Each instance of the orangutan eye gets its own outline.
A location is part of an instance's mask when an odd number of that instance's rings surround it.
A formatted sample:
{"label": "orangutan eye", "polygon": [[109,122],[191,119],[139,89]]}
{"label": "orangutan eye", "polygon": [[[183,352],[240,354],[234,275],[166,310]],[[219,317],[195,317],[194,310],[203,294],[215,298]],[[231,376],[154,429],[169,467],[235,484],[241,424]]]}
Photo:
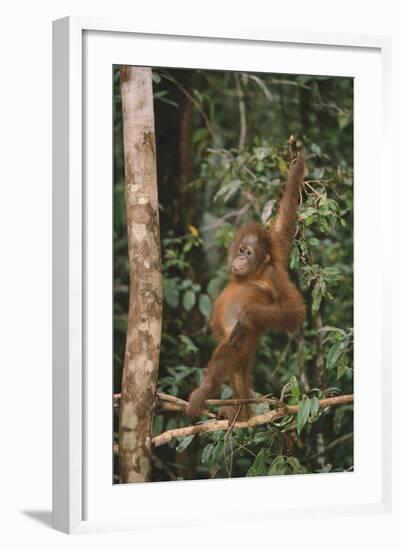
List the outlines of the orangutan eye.
{"label": "orangutan eye", "polygon": [[244,248],[241,246],[239,248],[239,252],[240,254],[244,254],[245,252]]}
{"label": "orangutan eye", "polygon": [[246,253],[248,257],[252,255],[252,250],[250,249],[248,249]]}

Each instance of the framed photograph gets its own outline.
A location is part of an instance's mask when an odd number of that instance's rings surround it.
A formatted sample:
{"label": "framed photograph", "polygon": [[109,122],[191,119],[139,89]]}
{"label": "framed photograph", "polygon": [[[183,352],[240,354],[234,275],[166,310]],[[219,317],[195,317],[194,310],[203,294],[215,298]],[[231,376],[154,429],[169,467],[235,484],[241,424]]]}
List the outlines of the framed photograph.
{"label": "framed photograph", "polygon": [[[386,266],[390,256],[385,236],[390,230],[384,207],[391,195],[389,149],[390,38],[251,30],[198,33],[166,26],[163,30],[76,17],[55,21],[53,39],[54,198],[53,203],[53,527],[66,532],[154,528],[154,517],[159,528],[219,521],[264,521],[265,516],[288,518],[387,512],[391,507],[390,436],[383,421],[391,407],[389,392],[391,365],[388,320],[384,312],[390,301]],[[202,512],[224,499],[211,516]]]}

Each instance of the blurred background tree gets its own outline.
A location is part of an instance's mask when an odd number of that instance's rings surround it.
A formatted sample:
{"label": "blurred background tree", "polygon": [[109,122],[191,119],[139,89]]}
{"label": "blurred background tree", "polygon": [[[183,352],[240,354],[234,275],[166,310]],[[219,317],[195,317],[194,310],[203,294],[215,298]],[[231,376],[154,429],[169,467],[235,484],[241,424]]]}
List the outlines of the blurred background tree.
{"label": "blurred background tree", "polygon": [[[288,170],[287,140],[292,133],[305,152],[308,168],[296,234],[290,260],[291,276],[303,292],[308,308],[308,315],[302,331],[296,335],[270,333],[263,336],[253,370],[255,395],[284,395],[287,403],[300,404],[302,411],[297,417],[289,416],[266,426],[186,437],[154,449],[152,480],[192,479],[339,471],[351,471],[353,467],[353,406],[349,404],[317,411],[315,398],[353,392],[353,82],[351,78],[155,68],[153,74],[164,291],[164,311],[158,386],[159,390],[185,399],[198,383],[214,347],[208,324],[213,300],[228,280],[226,252],[236,227],[253,220],[268,223],[275,213],[275,206]],[[120,392],[127,321],[129,277],[124,196],[124,176],[119,66],[114,66],[114,179],[113,186],[114,228],[114,392]],[[164,412],[155,417],[154,434],[191,423],[187,416],[173,412]],[[224,385],[221,398],[230,398],[231,389]],[[267,404],[257,404],[253,413],[265,412]],[[118,420],[116,415],[114,437],[117,444]],[[118,483],[118,465],[116,460],[114,480]]]}

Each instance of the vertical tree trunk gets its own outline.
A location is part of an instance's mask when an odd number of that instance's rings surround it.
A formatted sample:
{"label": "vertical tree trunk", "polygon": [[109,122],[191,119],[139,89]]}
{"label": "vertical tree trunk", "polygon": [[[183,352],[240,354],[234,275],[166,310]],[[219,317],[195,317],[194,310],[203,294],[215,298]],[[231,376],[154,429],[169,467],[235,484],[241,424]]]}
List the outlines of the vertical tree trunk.
{"label": "vertical tree trunk", "polygon": [[150,472],[151,434],[155,400],[162,321],[162,288],[155,141],[152,83],[151,69],[125,66],[121,68],[121,85],[125,171],[125,191],[130,272],[130,296],[127,333],[122,386],[119,432],[119,450],[121,483],[149,481]]}

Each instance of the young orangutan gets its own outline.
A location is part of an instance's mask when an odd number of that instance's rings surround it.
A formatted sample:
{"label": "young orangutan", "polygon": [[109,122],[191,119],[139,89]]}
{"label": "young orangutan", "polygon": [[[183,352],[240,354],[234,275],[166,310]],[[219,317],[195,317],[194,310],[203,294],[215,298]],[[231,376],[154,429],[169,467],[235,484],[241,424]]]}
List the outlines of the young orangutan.
{"label": "young orangutan", "polygon": [[[295,228],[296,212],[299,199],[300,190],[305,172],[305,164],[303,155],[299,154],[291,166],[275,224],[271,229],[266,229],[263,225],[255,223],[247,225],[239,230],[230,249],[229,258],[231,265],[231,280],[214,303],[211,324],[212,332],[218,343],[209,363],[202,383],[191,394],[187,411],[191,416],[198,416],[205,400],[217,392],[225,379],[230,379],[234,398],[246,399],[250,398],[252,364],[261,334],[268,329],[282,331],[295,331],[304,323],[305,307],[301,294],[290,280],[287,265]],[[238,414],[238,407],[224,407],[219,412],[231,420],[235,417],[242,420],[249,418],[249,405],[244,404]]]}

